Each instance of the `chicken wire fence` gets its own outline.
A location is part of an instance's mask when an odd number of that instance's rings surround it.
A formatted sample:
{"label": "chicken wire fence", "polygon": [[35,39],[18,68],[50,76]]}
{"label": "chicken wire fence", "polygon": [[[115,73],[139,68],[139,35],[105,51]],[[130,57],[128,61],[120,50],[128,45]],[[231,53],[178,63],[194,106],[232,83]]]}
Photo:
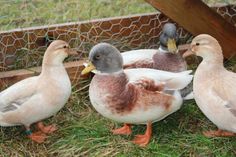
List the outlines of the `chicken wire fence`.
{"label": "chicken wire fence", "polygon": [[[163,24],[171,21],[168,17],[156,11],[153,13],[148,13],[136,15],[131,15],[123,17],[117,17],[99,20],[93,20],[89,19],[83,22],[73,22],[69,23],[71,21],[79,21],[83,20],[76,15],[76,13],[66,12],[67,14],[71,14],[71,19],[63,19],[63,15],[61,16],[59,22],[67,22],[67,23],[50,25],[53,23],[46,23],[40,18],[33,18],[33,22],[30,16],[35,16],[33,11],[38,9],[36,6],[28,6],[30,1],[23,1],[17,8],[21,10],[28,9],[23,18],[20,17],[13,20],[8,24],[10,29],[14,26],[19,29],[10,30],[9,30],[4,26],[7,24],[3,17],[0,16],[1,23],[0,26],[1,30],[4,29],[0,33],[0,71],[7,71],[17,69],[25,69],[36,66],[40,66],[42,61],[43,55],[48,44],[53,40],[60,39],[66,41],[81,54],[79,56],[70,58],[67,61],[77,60],[87,55],[92,46],[100,42],[109,42],[118,48],[121,52],[127,50],[143,48],[158,48],[158,40]],[[230,5],[213,7],[216,11],[231,23],[235,25],[236,23],[236,5]],[[179,27],[178,31],[180,35],[180,39],[181,43],[186,43],[192,37],[190,33],[186,32],[183,28]],[[97,5],[90,3],[89,10],[84,16],[91,16],[97,12],[92,9]],[[34,25],[39,25],[44,22],[44,26],[25,28],[18,28],[19,25],[25,27],[31,26]],[[50,16],[54,17],[54,14],[60,14],[60,10],[52,10]],[[97,0],[102,4],[113,3],[114,1]],[[68,5],[75,5],[72,0]],[[124,15],[121,13],[123,8],[119,10],[120,15]],[[77,16],[77,20],[72,18]],[[41,1],[33,0],[35,2],[39,2]],[[130,11],[126,13],[134,13]],[[51,4],[49,0],[49,5]]]}

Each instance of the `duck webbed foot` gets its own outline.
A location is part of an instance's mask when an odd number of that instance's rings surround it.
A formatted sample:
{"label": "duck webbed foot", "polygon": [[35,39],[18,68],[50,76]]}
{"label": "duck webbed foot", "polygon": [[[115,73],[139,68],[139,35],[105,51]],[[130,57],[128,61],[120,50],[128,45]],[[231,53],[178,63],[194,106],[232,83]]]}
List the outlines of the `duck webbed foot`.
{"label": "duck webbed foot", "polygon": [[44,135],[44,133],[40,131],[36,132],[33,133],[28,127],[26,131],[27,132],[25,132],[28,137],[29,138],[33,141],[37,142],[38,143],[43,143],[46,139],[47,137],[45,133]]}
{"label": "duck webbed foot", "polygon": [[37,125],[38,129],[42,131],[42,132],[46,134],[50,134],[54,132],[58,129],[55,124],[50,125],[46,126],[42,123],[44,122],[38,122]]}
{"label": "duck webbed foot", "polygon": [[134,143],[142,147],[146,146],[149,142],[151,138],[152,132],[152,125],[153,124],[149,123],[148,122],[146,131],[144,135],[136,135],[133,141],[133,143]]}
{"label": "duck webbed foot", "polygon": [[219,129],[215,131],[206,131],[202,133],[207,137],[227,137],[236,136],[236,134],[231,132],[225,131]]}
{"label": "duck webbed foot", "polygon": [[124,126],[120,128],[112,130],[112,133],[116,135],[130,135],[132,133],[131,126],[130,124],[124,124]]}

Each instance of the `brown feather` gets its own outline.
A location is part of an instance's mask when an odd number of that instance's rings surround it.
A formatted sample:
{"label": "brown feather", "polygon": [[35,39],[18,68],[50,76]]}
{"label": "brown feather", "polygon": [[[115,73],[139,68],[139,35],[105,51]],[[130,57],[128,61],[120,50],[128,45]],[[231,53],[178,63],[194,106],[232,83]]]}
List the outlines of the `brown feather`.
{"label": "brown feather", "polygon": [[154,60],[153,68],[156,69],[167,71],[174,72],[181,72],[185,70],[187,70],[187,66],[185,61],[184,60],[180,55],[181,54],[164,53],[157,52],[154,56],[153,54],[153,62]]}
{"label": "brown feather", "polygon": [[165,71],[176,72],[181,72],[187,70],[187,66],[185,61],[180,54],[166,53],[156,52],[158,53],[154,54],[152,60],[140,60],[133,62],[134,63],[124,65],[123,69],[132,68],[149,68],[161,70]]}
{"label": "brown feather", "polygon": [[128,64],[123,66],[124,69],[133,68],[153,68],[153,63],[154,65],[153,60],[139,60],[134,62],[130,64]]}
{"label": "brown feather", "polygon": [[[136,84],[136,83],[128,83],[128,79],[124,72],[120,74],[115,76],[111,75],[95,75],[93,79],[93,84],[92,82],[91,86],[96,86],[94,90],[99,89],[101,95],[99,96],[104,97],[103,99],[108,106],[107,107],[115,114],[119,114],[121,115],[128,114],[134,110],[137,109],[145,110],[149,108],[153,105],[161,105],[165,108],[168,109],[172,102],[173,97],[170,95],[159,92],[158,91],[162,90],[162,87],[154,84],[153,80],[143,79]],[[143,85],[140,84],[143,83]]]}

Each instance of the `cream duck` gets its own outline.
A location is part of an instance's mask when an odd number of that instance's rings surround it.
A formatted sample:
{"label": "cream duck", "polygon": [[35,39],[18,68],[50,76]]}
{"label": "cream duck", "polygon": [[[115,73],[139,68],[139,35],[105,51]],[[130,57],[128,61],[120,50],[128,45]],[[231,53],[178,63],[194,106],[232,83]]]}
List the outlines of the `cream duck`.
{"label": "cream duck", "polygon": [[[68,55],[76,53],[69,49],[69,45],[65,42],[60,40],[55,40],[57,41],[53,41],[47,49],[44,56],[42,66],[42,71],[40,75],[28,78],[21,81],[11,86],[0,93],[0,126],[9,126],[24,125],[26,129],[26,133],[30,139],[36,142],[41,143],[46,139],[46,135],[53,132],[58,128],[54,125],[50,125],[46,126],[41,121],[55,114],[64,106],[68,99],[71,93],[71,83],[63,64],[63,61]],[[38,132],[32,132],[30,128],[32,123],[37,123]]]}
{"label": "cream duck", "polygon": [[119,51],[112,45],[105,43],[101,43],[94,46],[91,50],[89,56],[90,61],[87,67],[82,72],[82,74],[86,74],[96,68],[97,71],[91,82],[89,90],[89,95],[91,103],[98,112],[105,117],[124,124],[124,127],[111,131],[115,134],[131,134],[131,124],[146,124],[147,128],[144,135],[137,135],[133,141],[135,143],[141,146],[144,146],[148,144],[150,140],[152,132],[152,123],[161,120],[172,113],[178,110],[182,104],[182,99],[179,90],[187,86],[191,82],[192,78],[191,71],[186,71],[178,73],[174,73],[152,69],[143,68],[131,69],[127,69],[123,70],[123,60]]}
{"label": "cream duck", "polygon": [[203,59],[196,71],[194,76],[193,87],[194,96],[197,104],[200,109],[219,129],[215,131],[205,131],[203,135],[210,136],[235,136],[236,130],[236,74],[232,72],[225,69],[223,65],[223,58],[222,49],[220,45],[216,39],[209,35],[205,34],[202,34],[195,37],[192,41],[190,50],[185,53],[184,56],[185,57],[192,54],[202,57]]}

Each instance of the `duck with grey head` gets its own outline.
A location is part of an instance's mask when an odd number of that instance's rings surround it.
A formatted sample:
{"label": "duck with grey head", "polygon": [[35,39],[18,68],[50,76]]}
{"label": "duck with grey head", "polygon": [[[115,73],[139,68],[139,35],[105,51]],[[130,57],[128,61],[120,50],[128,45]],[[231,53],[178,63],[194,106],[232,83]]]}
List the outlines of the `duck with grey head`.
{"label": "duck with grey head", "polygon": [[135,143],[141,146],[146,146],[149,142],[151,138],[152,130],[151,126],[153,122],[159,121],[179,109],[182,104],[182,98],[179,91],[188,85],[192,79],[191,71],[187,71],[176,73],[144,68],[128,69],[123,70],[123,59],[118,49],[111,45],[106,43],[101,43],[94,46],[91,50],[89,56],[90,61],[87,67],[82,72],[83,75],[95,69],[97,70],[96,73],[91,82],[89,90],[89,94],[90,100],[94,108],[103,116],[118,122],[124,123],[124,127],[111,131],[115,134],[131,134],[131,124],[146,124],[147,128],[144,135],[137,135],[133,141]]}
{"label": "duck with grey head", "polygon": [[[177,72],[186,71],[187,69],[187,64],[178,50],[179,39],[179,35],[177,31],[177,29],[174,23],[166,23],[163,27],[162,31],[159,38],[160,44],[159,48],[157,49],[142,49],[134,50],[123,52],[121,54],[123,58],[124,66],[125,69],[130,68],[149,68],[167,71],[173,72]],[[187,87],[181,90],[181,95],[184,99],[185,100],[193,99],[192,88],[192,84],[189,84]]]}

